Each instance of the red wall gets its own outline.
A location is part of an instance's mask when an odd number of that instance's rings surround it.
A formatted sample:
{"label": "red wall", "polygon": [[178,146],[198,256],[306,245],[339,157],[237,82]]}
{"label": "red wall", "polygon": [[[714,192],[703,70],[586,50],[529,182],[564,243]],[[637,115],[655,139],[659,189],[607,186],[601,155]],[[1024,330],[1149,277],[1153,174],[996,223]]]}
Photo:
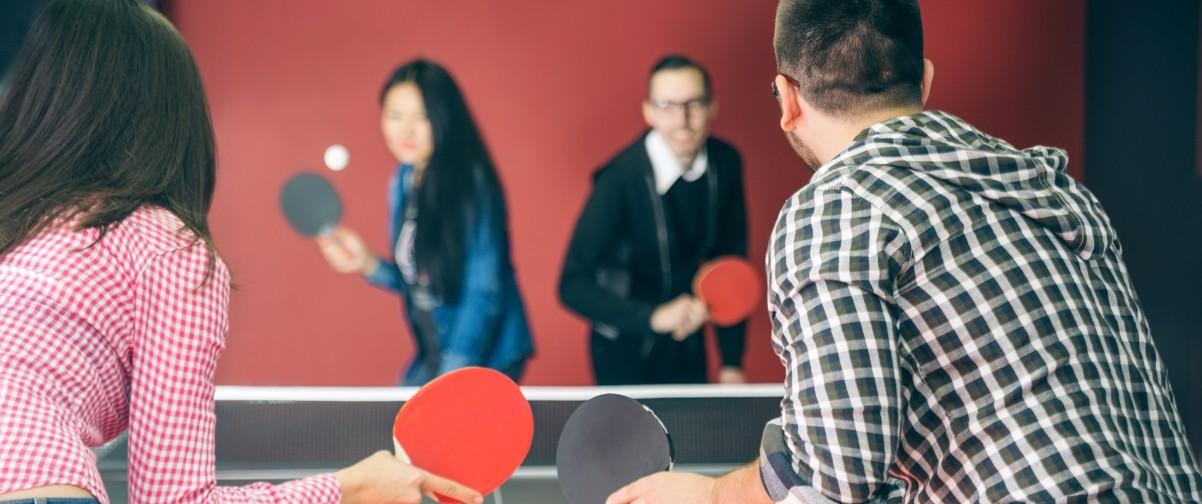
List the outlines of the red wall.
{"label": "red wall", "polygon": [[[528,369],[527,384],[590,384],[585,324],[567,312],[556,299],[557,276],[570,230],[588,191],[590,172],[644,128],[639,112],[648,67],[664,52],[684,52],[710,66],[721,108],[713,131],[737,145],[745,156],[752,253],[761,256],[780,203],[807,181],[808,173],[782,140],[768,83],[775,73],[771,42],[775,2],[714,0],[613,0],[601,2],[404,2],[392,0],[175,0],[170,13],[196,54],[207,87],[218,139],[220,179],[212,218],[217,242],[235,275],[229,344],[217,374],[222,384],[384,385],[392,383],[412,349],[396,297],[329,270],[313,244],[291,233],[276,208],[278,189],[297,170],[320,170],[324,147],[337,142],[349,147],[352,161],[346,172],[328,173],[346,202],[345,224],[360,231],[379,252],[386,250],[385,184],[393,165],[378,132],[376,95],[383,80],[398,62],[421,55],[446,63],[461,83],[497,162],[510,202],[514,257],[539,352]],[[924,0],[928,53],[937,70],[931,105],[951,111],[1020,146],[1039,143],[1063,146],[1078,160],[1082,151],[1084,2],[1035,0],[976,2]],[[784,375],[770,348],[766,313],[760,312],[749,327],[747,365],[753,381],[777,381]]]}

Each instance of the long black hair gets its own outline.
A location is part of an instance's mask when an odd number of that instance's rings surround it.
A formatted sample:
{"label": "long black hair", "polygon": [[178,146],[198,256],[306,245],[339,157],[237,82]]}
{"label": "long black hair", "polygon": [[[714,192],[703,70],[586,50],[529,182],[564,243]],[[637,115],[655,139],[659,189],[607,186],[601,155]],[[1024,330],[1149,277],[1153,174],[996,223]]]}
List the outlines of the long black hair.
{"label": "long black hair", "polygon": [[0,101],[0,256],[4,255],[64,214],[80,215],[79,227],[99,229],[99,236],[143,205],[156,205],[173,212],[210,251],[210,273],[215,256],[207,220],[215,183],[215,152],[211,122],[196,64],[178,32],[159,13],[132,0],[57,0],[48,4],[34,21],[9,77],[9,87]]}
{"label": "long black hair", "polygon": [[428,276],[432,290],[445,301],[453,302],[459,299],[464,278],[467,242],[473,234],[478,221],[486,212],[493,227],[489,231],[508,255],[507,220],[503,192],[493,163],[459,88],[447,70],[432,61],[419,59],[400,65],[386,82],[380,94],[380,103],[394,86],[405,83],[414,83],[420,90],[432,132],[433,152],[422,176],[422,183],[416,193],[418,212],[414,251],[417,268]]}

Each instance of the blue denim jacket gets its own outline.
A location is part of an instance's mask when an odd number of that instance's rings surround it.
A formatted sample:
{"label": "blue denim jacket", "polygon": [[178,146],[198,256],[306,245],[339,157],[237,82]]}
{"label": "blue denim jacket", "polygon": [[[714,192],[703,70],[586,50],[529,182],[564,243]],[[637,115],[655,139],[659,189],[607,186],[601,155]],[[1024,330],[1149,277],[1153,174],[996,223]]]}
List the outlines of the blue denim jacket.
{"label": "blue denim jacket", "polygon": [[[482,204],[465,251],[467,261],[460,299],[455,303],[441,303],[434,307],[433,314],[437,326],[440,357],[439,374],[465,366],[481,366],[503,370],[519,364],[533,354],[533,347],[523,303],[517,285],[509,254],[507,237],[501,236],[493,227],[492,205]],[[397,169],[389,185],[390,219],[389,242],[394,250],[401,225],[405,200],[410,192],[413,167],[402,164]],[[366,279],[369,283],[401,294],[406,300],[406,311],[411,304],[401,274],[394,259],[381,259],[376,272]],[[415,338],[418,346],[418,359],[432,349],[422,348],[421,338]],[[415,335],[412,313],[407,313],[407,319]]]}

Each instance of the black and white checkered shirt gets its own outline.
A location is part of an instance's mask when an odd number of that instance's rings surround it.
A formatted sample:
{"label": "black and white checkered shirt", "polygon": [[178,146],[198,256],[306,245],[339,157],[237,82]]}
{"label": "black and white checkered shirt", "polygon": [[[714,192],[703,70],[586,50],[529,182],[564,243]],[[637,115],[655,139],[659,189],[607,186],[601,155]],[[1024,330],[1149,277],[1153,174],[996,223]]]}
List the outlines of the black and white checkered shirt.
{"label": "black and white checkered shirt", "polygon": [[1043,147],[1018,150],[946,113],[931,111],[886,121],[864,131],[846,151],[816,171],[810,183],[787,201],[778,218],[766,260],[774,347],[787,371],[781,419],[765,428],[760,469],[766,487],[776,502],[859,502],[872,500],[918,502],[1042,502],[1065,501],[1202,502],[1202,478],[1187,443],[1167,375],[1151,339],[1147,323],[1125,269],[1116,234],[1095,197],[1066,174],[1067,157],[1061,150]]}

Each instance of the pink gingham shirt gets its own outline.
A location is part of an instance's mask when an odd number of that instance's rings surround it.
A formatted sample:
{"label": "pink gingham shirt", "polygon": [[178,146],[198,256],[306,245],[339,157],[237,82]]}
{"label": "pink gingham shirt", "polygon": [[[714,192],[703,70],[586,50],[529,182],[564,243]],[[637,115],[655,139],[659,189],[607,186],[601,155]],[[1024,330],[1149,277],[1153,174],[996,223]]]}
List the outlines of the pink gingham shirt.
{"label": "pink gingham shirt", "polygon": [[111,440],[128,428],[129,496],[133,503],[339,502],[341,489],[330,473],[275,486],[260,482],[239,488],[215,486],[214,429],[214,372],[228,329],[229,272],[218,260],[212,278],[204,284],[208,255],[203,242],[191,242],[179,219],[167,210],[145,206],[111,229],[100,243],[89,248],[98,235],[95,230],[78,231],[64,218],[0,259],[0,494],[50,484],[76,485],[88,490],[102,502],[109,502],[91,448]]}

